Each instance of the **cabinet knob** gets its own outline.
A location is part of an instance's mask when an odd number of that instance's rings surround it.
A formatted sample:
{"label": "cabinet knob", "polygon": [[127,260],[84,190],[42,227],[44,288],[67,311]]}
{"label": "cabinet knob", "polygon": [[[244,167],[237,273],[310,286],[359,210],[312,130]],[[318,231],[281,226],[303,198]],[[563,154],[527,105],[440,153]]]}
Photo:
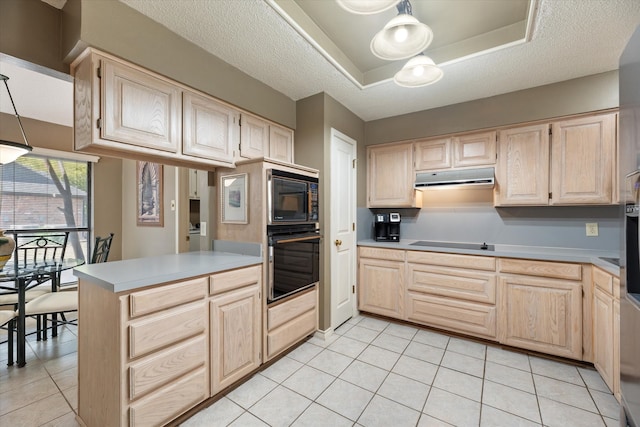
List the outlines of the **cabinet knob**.
{"label": "cabinet knob", "polygon": [[335,239],[335,244],[336,246],[340,246],[342,243],[342,241],[337,239],[336,241]]}

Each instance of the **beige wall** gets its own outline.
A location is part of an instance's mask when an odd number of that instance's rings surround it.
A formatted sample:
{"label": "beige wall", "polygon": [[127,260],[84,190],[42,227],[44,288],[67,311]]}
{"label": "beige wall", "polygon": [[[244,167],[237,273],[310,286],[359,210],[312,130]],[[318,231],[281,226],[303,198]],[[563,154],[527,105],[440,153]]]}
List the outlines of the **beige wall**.
{"label": "beige wall", "polygon": [[105,51],[142,66],[197,89],[244,109],[289,127],[295,128],[295,102],[286,96],[233,67],[202,49],[171,32],[165,27],[118,1],[73,0],[64,8],[65,12],[64,54],[76,47],[77,41],[72,40],[77,34],[77,22],[72,22],[77,14],[78,2],[80,2],[80,29],[79,36],[82,43]]}
{"label": "beige wall", "polygon": [[[295,159],[296,163],[315,168],[320,171],[320,204],[321,208],[320,223],[322,234],[326,236],[330,227],[331,197],[328,191],[328,178],[331,154],[331,129],[333,128],[354,139],[358,144],[358,158],[361,154],[360,144],[364,141],[364,122],[349,110],[325,93],[320,93],[304,99],[297,102],[297,122],[295,138]],[[321,330],[326,330],[331,327],[331,290],[330,259],[332,246],[323,238],[320,283],[320,295],[321,305],[319,322]]]}

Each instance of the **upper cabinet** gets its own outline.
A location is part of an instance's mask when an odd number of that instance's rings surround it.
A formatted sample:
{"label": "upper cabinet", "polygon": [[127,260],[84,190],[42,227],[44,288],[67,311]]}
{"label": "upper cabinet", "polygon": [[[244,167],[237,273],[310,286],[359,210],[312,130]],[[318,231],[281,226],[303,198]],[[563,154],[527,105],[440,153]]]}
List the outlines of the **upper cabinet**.
{"label": "upper cabinet", "polygon": [[510,205],[536,205],[547,204],[548,198],[549,160],[549,125],[539,125],[514,128],[500,131],[498,139],[498,159],[496,173],[495,204],[499,206]]}
{"label": "upper cabinet", "polygon": [[241,123],[240,156],[244,158],[250,158],[267,157],[289,163],[293,163],[293,146],[294,134],[292,130],[275,124],[249,114],[242,114]]}
{"label": "upper cabinet", "polygon": [[443,138],[431,138],[414,141],[415,151],[415,170],[419,171],[447,169],[453,167],[458,168],[495,165],[496,159],[496,130],[486,132],[479,132]]}
{"label": "upper cabinet", "polygon": [[415,178],[413,164],[413,142],[385,144],[367,147],[367,207],[373,208],[380,207],[401,207],[408,208],[421,206],[421,192],[415,190],[413,186]]}
{"label": "upper cabinet", "polygon": [[498,142],[498,162],[496,170],[496,182],[495,202],[496,206],[528,205],[578,205],[614,203],[613,178],[615,167],[614,159],[616,143],[616,113],[609,113],[600,115],[572,118],[547,124],[519,127],[499,131]]}
{"label": "upper cabinet", "polygon": [[288,163],[293,163],[293,130],[278,125],[244,112],[215,98],[111,55],[88,47],[71,65],[71,72],[74,77],[74,148],[81,151],[149,161],[204,170],[213,170],[216,166],[231,167],[239,158],[269,157]]}
{"label": "upper cabinet", "polygon": [[238,111],[231,108],[213,98],[201,95],[188,91],[183,92],[183,154],[223,162],[232,163],[234,157],[233,149],[237,146],[239,138],[239,121],[240,115]]}

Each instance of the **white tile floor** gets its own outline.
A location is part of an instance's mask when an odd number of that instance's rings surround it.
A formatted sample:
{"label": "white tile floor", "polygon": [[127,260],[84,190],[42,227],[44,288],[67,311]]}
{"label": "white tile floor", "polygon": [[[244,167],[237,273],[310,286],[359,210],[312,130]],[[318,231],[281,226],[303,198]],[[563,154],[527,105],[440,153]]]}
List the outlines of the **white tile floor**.
{"label": "white tile floor", "polygon": [[[500,349],[501,348],[361,315],[346,323],[327,342],[313,337],[281,359],[185,422],[183,427],[206,426],[415,426],[557,426],[561,427],[618,426],[619,405],[595,370]],[[64,327],[57,339],[39,342],[30,336],[27,349],[28,365],[21,369],[6,366],[6,344],[0,348],[0,426],[78,426],[74,418],[77,407],[77,340],[75,327]]]}
{"label": "white tile floor", "polygon": [[287,355],[184,423],[183,427],[226,426],[403,426],[553,426],[562,427],[619,426],[619,405],[595,370],[536,357],[434,332],[360,315],[340,327],[327,342],[313,337]]}

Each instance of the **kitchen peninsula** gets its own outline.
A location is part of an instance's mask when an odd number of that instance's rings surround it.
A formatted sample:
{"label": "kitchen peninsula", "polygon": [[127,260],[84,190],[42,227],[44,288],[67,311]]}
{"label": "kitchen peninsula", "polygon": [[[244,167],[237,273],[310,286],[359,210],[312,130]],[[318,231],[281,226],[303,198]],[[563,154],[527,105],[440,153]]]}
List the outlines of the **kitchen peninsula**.
{"label": "kitchen peninsula", "polygon": [[84,426],[151,425],[164,425],[259,367],[261,362],[262,322],[262,261],[260,245],[250,245],[242,254],[218,251],[193,252],[86,265],[73,271],[79,279],[78,384],[78,417]]}

